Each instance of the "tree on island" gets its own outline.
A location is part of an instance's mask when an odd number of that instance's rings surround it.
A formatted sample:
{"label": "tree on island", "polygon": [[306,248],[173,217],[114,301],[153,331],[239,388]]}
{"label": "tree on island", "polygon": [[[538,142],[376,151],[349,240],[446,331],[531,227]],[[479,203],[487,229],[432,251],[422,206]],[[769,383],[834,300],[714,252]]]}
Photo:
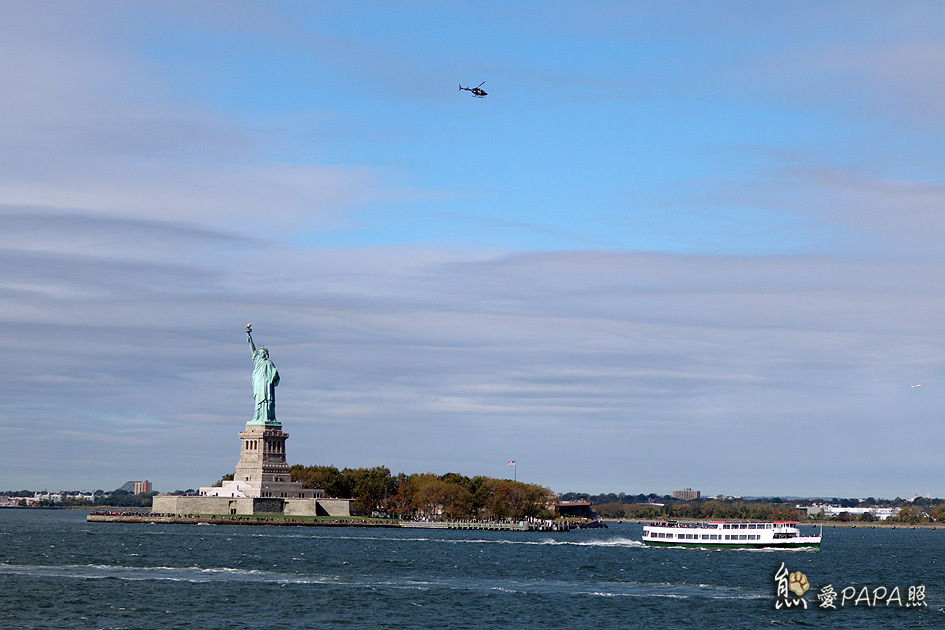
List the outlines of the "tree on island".
{"label": "tree on island", "polygon": [[537,485],[504,479],[496,479],[479,476],[470,478],[456,473],[437,475],[430,473],[391,475],[390,470],[383,466],[340,470],[333,466],[306,466],[296,465],[291,468],[292,481],[301,481],[306,488],[323,488],[329,497],[353,498],[352,510],[363,515],[381,511],[404,518],[422,515],[440,515],[448,519],[495,519],[537,517],[552,518],[556,495],[548,489]]}

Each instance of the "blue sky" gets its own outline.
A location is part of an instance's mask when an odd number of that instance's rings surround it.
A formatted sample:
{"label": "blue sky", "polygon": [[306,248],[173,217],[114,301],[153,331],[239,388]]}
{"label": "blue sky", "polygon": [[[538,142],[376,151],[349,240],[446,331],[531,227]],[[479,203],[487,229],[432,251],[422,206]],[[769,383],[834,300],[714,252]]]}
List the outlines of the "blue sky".
{"label": "blue sky", "polygon": [[[941,329],[945,186],[942,7],[936,3],[793,2],[429,3],[197,2],[6,3],[0,9],[0,271],[0,336],[7,350],[0,401],[0,440],[12,447],[0,463],[0,488],[111,489],[130,479],[150,479],[160,491],[208,485],[236,466],[239,430],[251,414],[250,364],[242,327],[250,320],[283,376],[277,396],[291,463],[504,476],[515,458],[519,478],[561,491],[661,492],[691,486],[711,495],[942,496],[944,338]],[[489,96],[479,100],[456,88],[482,83]]]}

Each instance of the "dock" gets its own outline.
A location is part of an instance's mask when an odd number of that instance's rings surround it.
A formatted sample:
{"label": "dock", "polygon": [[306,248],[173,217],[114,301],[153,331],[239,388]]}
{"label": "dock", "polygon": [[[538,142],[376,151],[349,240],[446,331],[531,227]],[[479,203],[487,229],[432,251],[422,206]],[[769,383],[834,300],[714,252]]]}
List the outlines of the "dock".
{"label": "dock", "polygon": [[321,519],[262,515],[203,515],[181,514],[151,514],[144,512],[116,512],[94,512],[87,515],[86,522],[156,524],[182,524],[245,525],[347,527],[376,527],[422,529],[476,530],[534,532],[567,532],[582,526],[566,520],[539,520],[535,519],[494,521],[484,520],[406,521],[391,519],[328,518]]}
{"label": "dock", "polygon": [[395,521],[367,520],[351,518],[323,519],[306,519],[278,516],[250,515],[189,515],[185,514],[173,515],[163,514],[155,515],[144,513],[99,513],[90,513],[86,518],[87,522],[122,523],[157,524],[249,525],[284,526],[368,527],[399,527],[399,522]]}
{"label": "dock", "polygon": [[403,528],[426,529],[477,530],[502,531],[559,532],[571,531],[571,524],[567,521],[552,521],[548,520],[536,521],[489,521],[462,520],[458,521],[401,521],[399,526]]}

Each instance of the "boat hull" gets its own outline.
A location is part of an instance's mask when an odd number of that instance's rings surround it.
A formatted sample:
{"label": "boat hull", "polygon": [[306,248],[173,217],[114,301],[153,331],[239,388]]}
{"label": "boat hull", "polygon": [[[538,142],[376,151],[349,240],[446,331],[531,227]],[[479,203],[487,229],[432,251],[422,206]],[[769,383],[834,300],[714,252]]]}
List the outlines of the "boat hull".
{"label": "boat hull", "polygon": [[694,541],[690,542],[654,541],[646,540],[644,544],[650,547],[680,547],[695,548],[718,549],[762,549],[775,548],[780,549],[819,548],[821,544],[819,540],[815,542],[781,542],[777,543],[773,542],[765,543],[727,543]]}

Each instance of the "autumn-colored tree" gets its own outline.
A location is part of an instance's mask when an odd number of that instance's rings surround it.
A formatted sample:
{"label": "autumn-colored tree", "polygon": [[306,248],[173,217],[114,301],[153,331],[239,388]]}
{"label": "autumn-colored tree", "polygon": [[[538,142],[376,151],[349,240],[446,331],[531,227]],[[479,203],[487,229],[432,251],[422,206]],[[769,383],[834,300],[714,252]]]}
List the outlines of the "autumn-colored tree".
{"label": "autumn-colored tree", "polygon": [[555,496],[550,490],[538,485],[479,476],[470,478],[457,473],[447,473],[441,476],[430,473],[391,476],[389,468],[380,466],[371,468],[345,469],[340,471],[334,466],[296,466],[291,467],[292,480],[301,481],[306,488],[323,488],[329,496],[354,499],[352,508],[365,514],[385,505],[389,513],[404,517],[416,514],[441,514],[447,519],[551,517]]}

